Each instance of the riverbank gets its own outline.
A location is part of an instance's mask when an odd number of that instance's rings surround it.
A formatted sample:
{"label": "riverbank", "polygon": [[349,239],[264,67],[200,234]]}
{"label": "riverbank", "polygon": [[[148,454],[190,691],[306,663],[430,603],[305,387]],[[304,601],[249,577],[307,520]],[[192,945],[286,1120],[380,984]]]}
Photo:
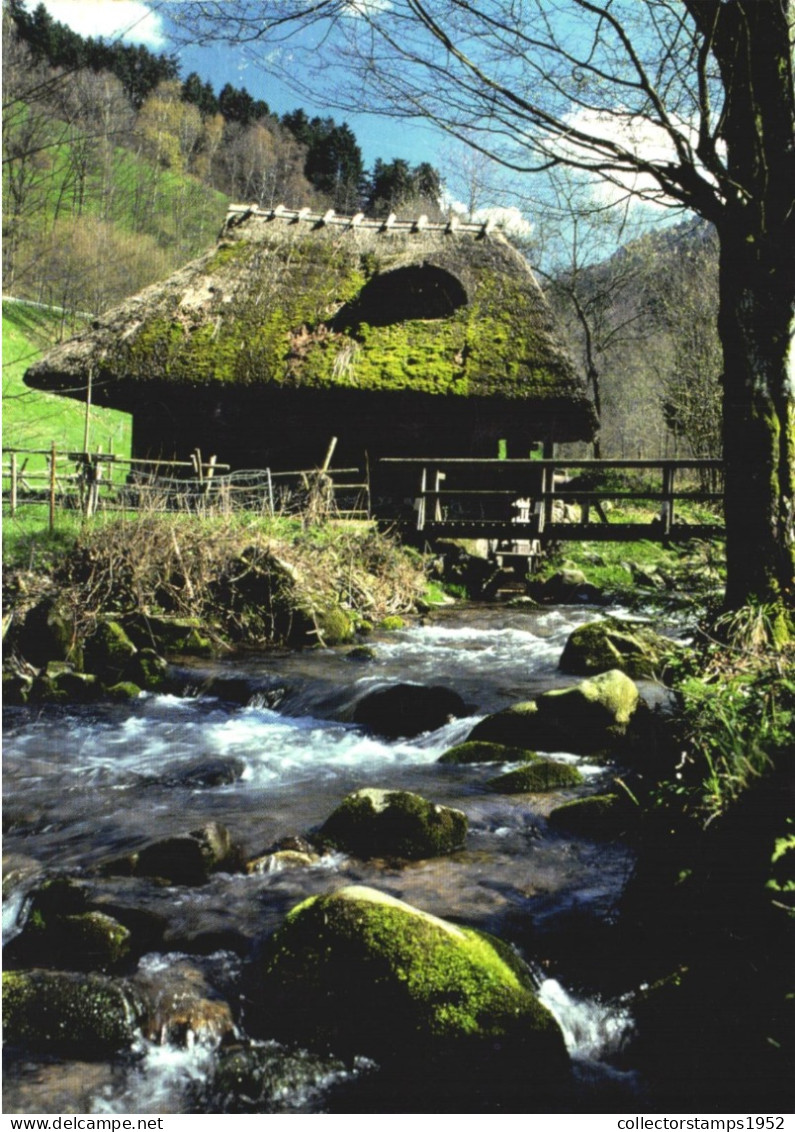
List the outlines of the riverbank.
{"label": "riverbank", "polygon": [[248,517],[204,519],[157,515],[90,524],[57,545],[41,535],[10,545],[4,575],[6,660],[3,687],[11,702],[66,702],[78,692],[91,699],[166,688],[164,657],[229,655],[238,649],[328,646],[361,639],[377,625],[401,624],[401,615],[415,611],[427,588],[422,560],[367,523],[303,522],[299,519],[256,520]]}

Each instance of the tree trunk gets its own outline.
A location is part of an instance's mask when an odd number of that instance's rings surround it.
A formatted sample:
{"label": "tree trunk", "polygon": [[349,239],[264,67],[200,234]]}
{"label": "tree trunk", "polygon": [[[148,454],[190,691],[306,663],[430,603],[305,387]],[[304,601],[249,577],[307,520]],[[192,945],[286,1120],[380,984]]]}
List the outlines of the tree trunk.
{"label": "tree trunk", "polygon": [[719,279],[719,326],[724,362],[724,457],[726,466],[727,606],[731,609],[753,601],[781,603],[795,609],[795,369],[795,254],[795,213],[792,206],[795,181],[795,109],[788,5],[775,0],[729,0],[721,5],[687,2],[692,12],[709,15],[714,31],[713,48],[723,76],[725,103],[721,135],[726,144],[728,176],[722,210],[716,221],[721,245]]}
{"label": "tree trunk", "polygon": [[742,222],[742,207],[733,209],[722,226],[721,237],[719,325],[724,357],[724,423],[725,497],[727,540],[727,608],[738,608],[752,600],[783,603],[795,609],[795,383],[793,333],[795,329],[795,266],[786,223],[779,232],[750,232]]}

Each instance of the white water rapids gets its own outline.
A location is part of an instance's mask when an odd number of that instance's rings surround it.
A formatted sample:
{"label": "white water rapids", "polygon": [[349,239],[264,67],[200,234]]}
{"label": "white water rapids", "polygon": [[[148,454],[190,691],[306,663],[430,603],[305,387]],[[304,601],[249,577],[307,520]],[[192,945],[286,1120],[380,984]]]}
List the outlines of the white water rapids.
{"label": "white water rapids", "polygon": [[[560,915],[607,916],[627,874],[629,858],[624,848],[550,836],[544,821],[549,808],[574,794],[502,796],[485,790],[485,781],[503,768],[492,765],[447,767],[436,760],[485,714],[569,681],[557,672],[557,661],[571,628],[600,614],[592,609],[570,608],[533,612],[485,607],[447,611],[429,624],[375,637],[370,662],[346,660],[344,649],[257,658],[193,670],[197,690],[212,676],[242,675],[265,690],[239,705],[214,696],[144,696],[133,704],[8,709],[5,720],[4,773],[6,852],[49,869],[81,872],[151,840],[219,820],[252,857],[281,837],[305,834],[319,825],[348,792],[364,785],[408,789],[467,811],[470,829],[465,852],[402,869],[335,855],[306,868],[217,877],[195,890],[108,883],[116,900],[130,901],[167,920],[166,949],[188,950],[198,934],[229,939],[238,947],[279,925],[286,910],[308,895],[352,882],[372,885],[441,916],[461,920],[513,941],[524,954],[534,947],[537,934]],[[133,1065],[97,1090],[91,1102],[95,1112],[178,1112],[199,1081],[205,1080],[218,1053],[211,1042],[189,1041],[184,1047],[144,1042]],[[384,740],[344,721],[347,707],[371,687],[398,680],[451,687],[465,699],[470,715],[412,739]],[[630,1024],[626,1008],[592,994],[574,995],[564,989],[565,975],[539,976],[541,998],[558,1018],[574,1062],[608,1073]],[[601,789],[610,772],[561,751],[552,756],[576,763],[586,776],[585,791]],[[16,934],[25,887],[12,891],[3,907],[4,939]],[[232,768],[227,779],[212,786],[197,784],[194,768],[210,762]],[[46,1097],[32,1093],[29,1111],[45,1111]],[[285,1098],[283,1111],[301,1111],[302,1099]]]}

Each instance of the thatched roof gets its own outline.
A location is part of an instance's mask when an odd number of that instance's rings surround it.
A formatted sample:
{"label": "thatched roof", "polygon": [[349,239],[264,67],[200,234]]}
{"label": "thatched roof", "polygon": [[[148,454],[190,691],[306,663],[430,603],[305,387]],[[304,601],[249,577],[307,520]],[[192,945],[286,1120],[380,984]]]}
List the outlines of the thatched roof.
{"label": "thatched roof", "polygon": [[177,390],[252,388],[256,387],[414,393],[459,398],[529,399],[543,412],[567,419],[564,439],[585,438],[593,433],[593,413],[582,382],[556,338],[547,304],[525,260],[500,233],[480,225],[385,221],[233,206],[214,249],[95,320],[83,333],[53,350],[26,372],[27,384],[83,399],[91,374],[94,401],[130,411],[167,386],[172,399]]}

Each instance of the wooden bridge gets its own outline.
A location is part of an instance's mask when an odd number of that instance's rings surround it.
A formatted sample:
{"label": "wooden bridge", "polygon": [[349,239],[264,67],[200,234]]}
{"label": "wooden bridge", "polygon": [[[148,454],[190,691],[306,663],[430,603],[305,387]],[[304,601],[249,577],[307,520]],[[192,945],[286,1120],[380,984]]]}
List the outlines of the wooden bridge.
{"label": "wooden bridge", "polygon": [[[719,536],[724,532],[714,506],[723,502],[721,460],[570,460],[538,459],[384,458],[379,463],[379,493],[394,499],[403,487],[404,507],[390,517],[404,537],[428,542],[440,537],[490,540],[497,554],[532,556],[552,541],[631,541],[643,539],[670,541]],[[686,521],[676,507],[684,502],[714,505],[709,521]],[[626,515],[641,508],[654,514],[651,520]],[[605,486],[611,472],[620,486]]]}

